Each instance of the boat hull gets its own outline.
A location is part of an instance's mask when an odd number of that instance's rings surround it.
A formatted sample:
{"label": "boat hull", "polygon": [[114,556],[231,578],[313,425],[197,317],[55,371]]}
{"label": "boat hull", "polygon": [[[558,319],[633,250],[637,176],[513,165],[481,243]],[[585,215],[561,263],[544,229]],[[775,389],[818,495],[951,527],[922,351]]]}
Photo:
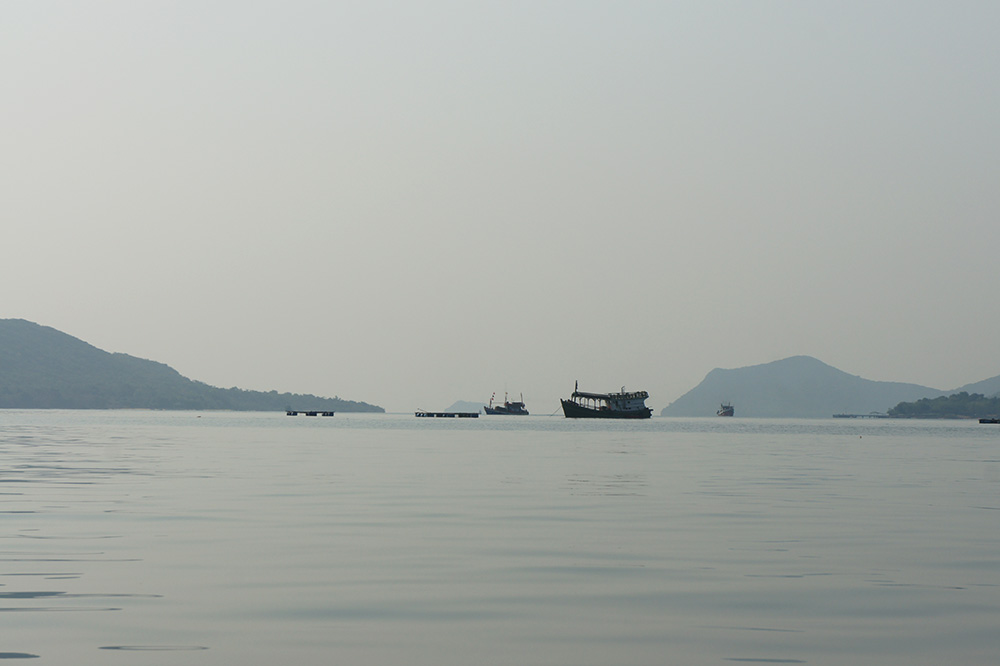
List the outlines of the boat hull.
{"label": "boat hull", "polygon": [[626,411],[607,409],[595,409],[582,406],[571,400],[562,399],[561,401],[564,414],[566,418],[586,418],[609,419],[643,419],[650,418],[652,413],[652,409],[648,407],[636,410],[630,410]]}
{"label": "boat hull", "polygon": [[520,408],[491,407],[485,406],[483,408],[487,415],[529,415],[529,413],[526,409]]}

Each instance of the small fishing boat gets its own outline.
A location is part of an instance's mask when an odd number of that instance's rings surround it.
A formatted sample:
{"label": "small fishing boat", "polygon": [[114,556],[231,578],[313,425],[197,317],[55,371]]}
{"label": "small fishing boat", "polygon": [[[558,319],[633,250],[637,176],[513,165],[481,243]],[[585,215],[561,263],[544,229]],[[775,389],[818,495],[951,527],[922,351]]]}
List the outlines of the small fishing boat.
{"label": "small fishing boat", "polygon": [[494,406],[495,393],[493,393],[488,406],[484,406],[485,413],[488,415],[530,415],[526,409],[523,400],[523,393],[521,396],[521,400],[512,402],[507,400],[507,394],[505,393],[504,402],[502,406],[498,404]]}

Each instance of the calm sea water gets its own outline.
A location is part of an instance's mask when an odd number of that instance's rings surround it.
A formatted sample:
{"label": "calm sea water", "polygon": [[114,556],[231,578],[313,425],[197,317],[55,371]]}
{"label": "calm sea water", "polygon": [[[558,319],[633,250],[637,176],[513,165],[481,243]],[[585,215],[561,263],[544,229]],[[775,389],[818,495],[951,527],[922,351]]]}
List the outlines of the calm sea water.
{"label": "calm sea water", "polygon": [[1000,427],[975,423],[656,418],[636,423],[569,421],[556,417],[484,417],[477,420],[416,419],[411,415],[337,415],[331,418],[261,414],[130,412],[0,411],[0,657],[55,664],[422,664],[440,666],[472,664],[1000,664]]}

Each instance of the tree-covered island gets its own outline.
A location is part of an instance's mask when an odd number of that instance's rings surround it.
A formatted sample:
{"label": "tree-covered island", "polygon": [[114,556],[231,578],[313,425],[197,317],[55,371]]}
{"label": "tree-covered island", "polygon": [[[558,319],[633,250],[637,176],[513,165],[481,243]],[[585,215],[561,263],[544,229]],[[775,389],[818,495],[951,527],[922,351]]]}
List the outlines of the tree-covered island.
{"label": "tree-covered island", "polygon": [[997,418],[1000,413],[1000,396],[986,397],[982,394],[963,392],[931,399],[925,398],[912,402],[902,402],[888,410],[888,416],[896,418],[953,419]]}

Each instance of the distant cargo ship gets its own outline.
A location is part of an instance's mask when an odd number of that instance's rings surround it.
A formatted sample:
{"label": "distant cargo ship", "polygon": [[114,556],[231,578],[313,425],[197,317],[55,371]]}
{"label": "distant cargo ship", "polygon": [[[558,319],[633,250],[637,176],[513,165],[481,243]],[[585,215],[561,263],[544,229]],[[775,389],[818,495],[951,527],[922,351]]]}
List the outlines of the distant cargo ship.
{"label": "distant cargo ship", "polygon": [[583,392],[578,391],[578,381],[570,400],[562,399],[561,402],[565,417],[570,418],[640,419],[651,418],[652,410],[643,403],[648,397],[648,392],[642,391],[626,392],[623,386],[621,392],[604,394]]}
{"label": "distant cargo ship", "polygon": [[484,407],[486,415],[530,415],[526,409],[522,393],[520,401],[511,402],[507,400],[507,394],[505,393],[504,405],[498,405],[494,407],[495,392],[490,399],[489,405]]}
{"label": "distant cargo ship", "polygon": [[717,416],[725,416],[730,417],[734,416],[734,408],[732,404],[728,403],[723,403],[717,411]]}

